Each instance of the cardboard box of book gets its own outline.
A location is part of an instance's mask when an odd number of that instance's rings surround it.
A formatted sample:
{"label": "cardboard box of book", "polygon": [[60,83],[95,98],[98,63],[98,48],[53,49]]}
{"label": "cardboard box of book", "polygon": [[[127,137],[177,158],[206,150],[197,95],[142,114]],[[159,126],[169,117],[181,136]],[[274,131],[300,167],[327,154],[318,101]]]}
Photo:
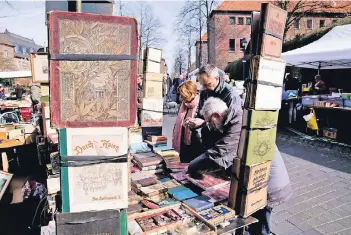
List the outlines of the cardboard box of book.
{"label": "cardboard box of book", "polygon": [[162,99],[162,91],[163,93],[162,87],[162,83],[161,81],[149,80],[144,80],[143,83],[143,98],[156,99]]}
{"label": "cardboard box of book", "polygon": [[245,166],[244,179],[244,185],[246,189],[248,191],[262,187],[262,186],[267,184],[269,179],[271,165],[272,161],[267,161],[267,162],[255,164],[256,165]]}
{"label": "cardboard box of book", "polygon": [[246,99],[245,108],[251,108],[257,110],[279,110],[281,107],[282,91],[282,87],[262,84],[259,83],[255,84],[252,83],[249,87],[249,90],[247,94],[249,95],[248,99]]}
{"label": "cardboard box of book", "polygon": [[127,161],[128,145],[128,128],[75,128],[59,129],[61,164],[61,183],[63,212],[78,212],[92,210],[123,209],[128,207],[128,178],[129,170]]}
{"label": "cardboard box of book", "polygon": [[143,98],[142,105],[141,122],[141,126],[144,127],[153,127],[162,126],[163,122],[163,99],[149,99]]}
{"label": "cardboard box of book", "polygon": [[249,109],[244,109],[243,118],[243,122],[242,126],[245,127],[253,129],[258,128],[258,129],[263,128],[269,128],[276,125],[278,121],[279,110],[273,111],[265,111]]}
{"label": "cardboard box of book", "polygon": [[259,189],[253,191],[249,191],[243,194],[242,196],[241,207],[240,215],[244,217],[245,218],[251,215],[257,211],[263,208],[267,205],[267,193],[268,187],[266,186]]}
{"label": "cardboard box of book", "polygon": [[144,80],[147,81],[157,81],[162,82],[163,80],[163,74],[159,73],[145,73],[143,77]]}
{"label": "cardboard box of book", "polygon": [[286,63],[284,60],[276,58],[268,57],[256,56],[252,58],[251,63],[251,79],[255,81],[261,82],[263,84],[278,86],[282,87],[284,78]]}
{"label": "cardboard box of book", "polygon": [[55,215],[56,225],[56,234],[64,235],[81,234],[98,234],[121,235],[128,235],[127,220],[127,210],[104,210],[102,211],[90,211],[75,213],[59,213]]}
{"label": "cardboard box of book", "polygon": [[245,162],[245,165],[253,165],[258,163],[262,163],[268,161],[273,160],[275,151],[275,145],[277,128],[275,127],[263,130],[262,129],[250,130],[243,129],[241,135],[238,154],[241,159]]}

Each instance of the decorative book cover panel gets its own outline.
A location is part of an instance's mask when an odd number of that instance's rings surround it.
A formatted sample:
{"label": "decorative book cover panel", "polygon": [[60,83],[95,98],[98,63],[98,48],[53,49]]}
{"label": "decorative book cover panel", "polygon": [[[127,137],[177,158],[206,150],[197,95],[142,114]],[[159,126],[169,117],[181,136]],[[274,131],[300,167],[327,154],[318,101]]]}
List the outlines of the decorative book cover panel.
{"label": "decorative book cover panel", "polygon": [[273,126],[277,125],[278,119],[279,111],[264,111],[249,109],[244,109],[243,120],[243,127],[254,128],[269,128]]}
{"label": "decorative book cover panel", "polygon": [[[277,130],[275,126],[274,128],[263,130],[259,129],[253,130],[247,130],[243,129],[241,135],[239,146],[238,154],[240,158],[244,159],[246,165],[251,165],[264,162],[273,160],[275,151],[275,147],[276,135]],[[246,148],[246,153],[245,151]]]}
{"label": "decorative book cover panel", "polygon": [[[41,54],[31,53],[30,58],[31,67],[32,77],[33,83],[49,83],[49,71],[48,54]],[[44,95],[42,94],[42,96],[46,96]]]}
{"label": "decorative book cover panel", "polygon": [[161,62],[162,54],[162,50],[155,48],[148,47],[147,49],[147,53],[146,54],[147,58],[145,59],[150,60],[157,62]]}
{"label": "decorative book cover panel", "polygon": [[230,189],[230,185],[226,185],[226,186],[216,189],[212,189],[201,192],[203,193],[201,194],[207,196],[212,199],[209,201],[216,202],[221,202],[227,200],[229,196]]}
{"label": "decorative book cover panel", "polygon": [[141,126],[144,127],[155,127],[162,126],[163,124],[163,113],[159,112],[148,111],[146,110],[142,110],[141,117]]}
{"label": "decorative book cover panel", "polygon": [[[61,167],[61,177],[62,195],[68,195],[68,197],[63,197],[63,206],[64,212],[77,212],[93,210],[118,209],[128,208],[128,173],[129,171],[127,163],[102,163],[87,166],[77,167]],[[65,171],[67,171],[67,175],[65,175]]]}
{"label": "decorative book cover panel", "polygon": [[133,56],[137,57],[137,29],[136,20],[132,18],[67,12],[55,12],[49,12],[49,39],[50,61],[50,83],[52,123],[55,127],[91,127],[114,126],[131,126],[135,123],[136,117],[137,98],[136,94],[137,60],[102,61],[80,61],[58,60],[52,59],[53,55],[87,55],[85,56],[96,55],[106,56],[110,55]]}
{"label": "decorative book cover panel", "polygon": [[258,56],[257,56],[252,59],[253,67],[252,65],[253,73],[254,73],[253,78],[254,80],[258,80],[259,83],[262,82],[269,84],[271,84],[277,86],[282,86],[284,78],[286,63],[284,60],[266,57]]}
{"label": "decorative book cover panel", "polygon": [[[67,150],[67,156],[120,156],[128,154],[128,129],[124,127],[116,127],[110,128],[104,127],[106,128],[73,128],[59,129],[59,133],[62,137],[64,131],[67,139],[60,138],[60,142],[66,142]],[[62,152],[60,148],[61,156],[65,156]]]}
{"label": "decorative book cover panel", "polygon": [[149,81],[156,81],[163,82],[163,74],[161,73],[145,73],[144,76],[144,80]]}
{"label": "decorative book cover panel", "polygon": [[150,98],[157,99],[162,99],[163,92],[162,87],[163,83],[159,81],[147,80],[145,80],[143,84],[143,98],[147,98],[152,99]]}

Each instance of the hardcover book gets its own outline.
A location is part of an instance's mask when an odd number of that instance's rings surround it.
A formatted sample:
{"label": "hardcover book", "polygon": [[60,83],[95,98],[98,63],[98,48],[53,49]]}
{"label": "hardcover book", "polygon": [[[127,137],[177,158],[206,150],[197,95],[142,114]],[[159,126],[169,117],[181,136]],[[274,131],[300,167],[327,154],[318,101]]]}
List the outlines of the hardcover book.
{"label": "hardcover book", "polygon": [[212,189],[201,192],[203,193],[201,194],[207,196],[212,199],[209,201],[216,202],[222,202],[228,199],[230,190],[230,185],[226,185],[226,186],[216,189]]}
{"label": "hardcover book", "polygon": [[222,214],[217,211],[216,211],[212,208],[199,212],[199,214],[204,220],[213,225],[216,225],[224,221],[224,216],[223,218]]}
{"label": "hardcover book", "polygon": [[206,173],[202,175],[202,179],[195,179],[190,176],[191,175],[186,175],[186,178],[191,182],[204,190],[214,189],[219,188],[223,186],[231,184],[229,180],[225,180],[219,177],[218,177],[214,174],[212,174]]}
{"label": "hardcover book", "polygon": [[193,209],[198,212],[214,207],[214,203],[210,202],[210,198],[206,196],[201,196],[193,198],[184,201],[183,203],[184,203]]}
{"label": "hardcover book", "polygon": [[133,158],[141,159],[142,158],[146,158],[158,156],[154,153],[152,152],[146,152],[144,153],[134,153],[132,154]]}
{"label": "hardcover book", "polygon": [[176,180],[172,179],[174,180],[165,181],[167,182],[162,182],[162,183],[164,186],[165,187],[169,189],[170,188],[172,188],[180,185],[181,184],[176,181]]}
{"label": "hardcover book", "polygon": [[165,207],[173,205],[178,205],[182,204],[178,201],[172,198],[167,198],[163,200],[159,202],[158,201],[158,205],[161,207]]}
{"label": "hardcover book", "polygon": [[180,201],[184,201],[184,200],[192,198],[198,196],[198,195],[188,188],[182,185],[181,185],[168,189],[168,193],[174,197],[176,199]]}
{"label": "hardcover book", "polygon": [[154,157],[141,158],[135,157],[134,156],[133,161],[138,164],[138,166],[142,168],[143,167],[153,166],[160,165],[163,160],[160,158],[156,156]]}
{"label": "hardcover book", "polygon": [[129,148],[130,152],[130,153],[134,154],[135,153],[144,153],[151,152],[151,150],[146,143],[142,142],[143,143],[137,143],[131,144]]}
{"label": "hardcover book", "polygon": [[125,127],[134,125],[137,111],[137,55],[138,47],[137,22],[133,18],[71,12],[52,11],[49,14],[49,26],[50,90],[51,122],[54,128],[73,127],[110,127],[114,126]]}
{"label": "hardcover book", "polygon": [[137,181],[133,181],[132,184],[137,188],[144,187],[156,184],[158,183],[157,179],[154,177],[147,177],[149,178],[145,178]]}
{"label": "hardcover book", "polygon": [[219,205],[215,207],[212,209],[219,213],[226,219],[232,219],[235,215],[235,211],[231,209],[230,208],[223,205]]}
{"label": "hardcover book", "polygon": [[141,187],[140,190],[143,195],[151,197],[162,193],[167,192],[167,188],[165,187],[161,184],[156,184],[148,186],[145,187]]}
{"label": "hardcover book", "polygon": [[147,140],[151,142],[155,142],[166,141],[167,143],[167,137],[165,136],[156,136],[150,135],[152,136],[148,136]]}
{"label": "hardcover book", "polygon": [[184,172],[180,172],[178,173],[170,173],[171,176],[176,180],[180,182],[181,181],[187,180],[186,173]]}

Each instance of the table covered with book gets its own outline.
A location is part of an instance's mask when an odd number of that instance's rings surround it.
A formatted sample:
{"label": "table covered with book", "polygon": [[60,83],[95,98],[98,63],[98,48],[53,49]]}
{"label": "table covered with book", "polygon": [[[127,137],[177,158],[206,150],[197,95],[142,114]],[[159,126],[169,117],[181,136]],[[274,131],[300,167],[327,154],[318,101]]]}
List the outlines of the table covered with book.
{"label": "table covered with book", "polygon": [[[129,161],[131,170],[129,198],[128,205],[128,230],[130,234],[149,234],[153,232],[177,234],[220,234],[229,232],[252,223],[256,222],[256,219],[249,217],[245,219],[236,217],[237,213],[227,206],[230,188],[230,181],[226,179],[221,178],[213,173],[204,174],[201,179],[196,179],[185,173],[189,163],[181,163],[179,157],[179,153],[169,146],[167,146],[167,137],[163,136],[149,136],[147,141],[140,142],[141,138],[135,138],[140,141],[135,142],[130,145]],[[131,140],[133,143],[133,136]]]}

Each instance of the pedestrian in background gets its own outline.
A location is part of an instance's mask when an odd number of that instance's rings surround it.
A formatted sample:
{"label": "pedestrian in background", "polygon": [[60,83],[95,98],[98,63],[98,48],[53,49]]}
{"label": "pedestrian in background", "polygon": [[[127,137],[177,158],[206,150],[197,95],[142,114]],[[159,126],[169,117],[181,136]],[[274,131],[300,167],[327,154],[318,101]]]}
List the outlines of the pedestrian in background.
{"label": "pedestrian in background", "polygon": [[176,93],[177,98],[176,99],[177,104],[180,104],[180,95],[178,89],[178,87],[182,84],[183,80],[182,82],[182,76],[181,74],[178,78],[174,78],[173,82],[174,90]]}
{"label": "pedestrian in background", "polygon": [[191,161],[198,156],[204,152],[200,139],[201,138],[199,130],[193,130],[193,131],[184,125],[184,120],[188,118],[194,118],[197,112],[199,101],[199,96],[197,93],[197,86],[195,82],[188,80],[181,84],[178,88],[182,102],[180,107],[174,128],[173,133],[172,145],[174,149],[180,153],[180,158],[181,162],[187,163]]}

